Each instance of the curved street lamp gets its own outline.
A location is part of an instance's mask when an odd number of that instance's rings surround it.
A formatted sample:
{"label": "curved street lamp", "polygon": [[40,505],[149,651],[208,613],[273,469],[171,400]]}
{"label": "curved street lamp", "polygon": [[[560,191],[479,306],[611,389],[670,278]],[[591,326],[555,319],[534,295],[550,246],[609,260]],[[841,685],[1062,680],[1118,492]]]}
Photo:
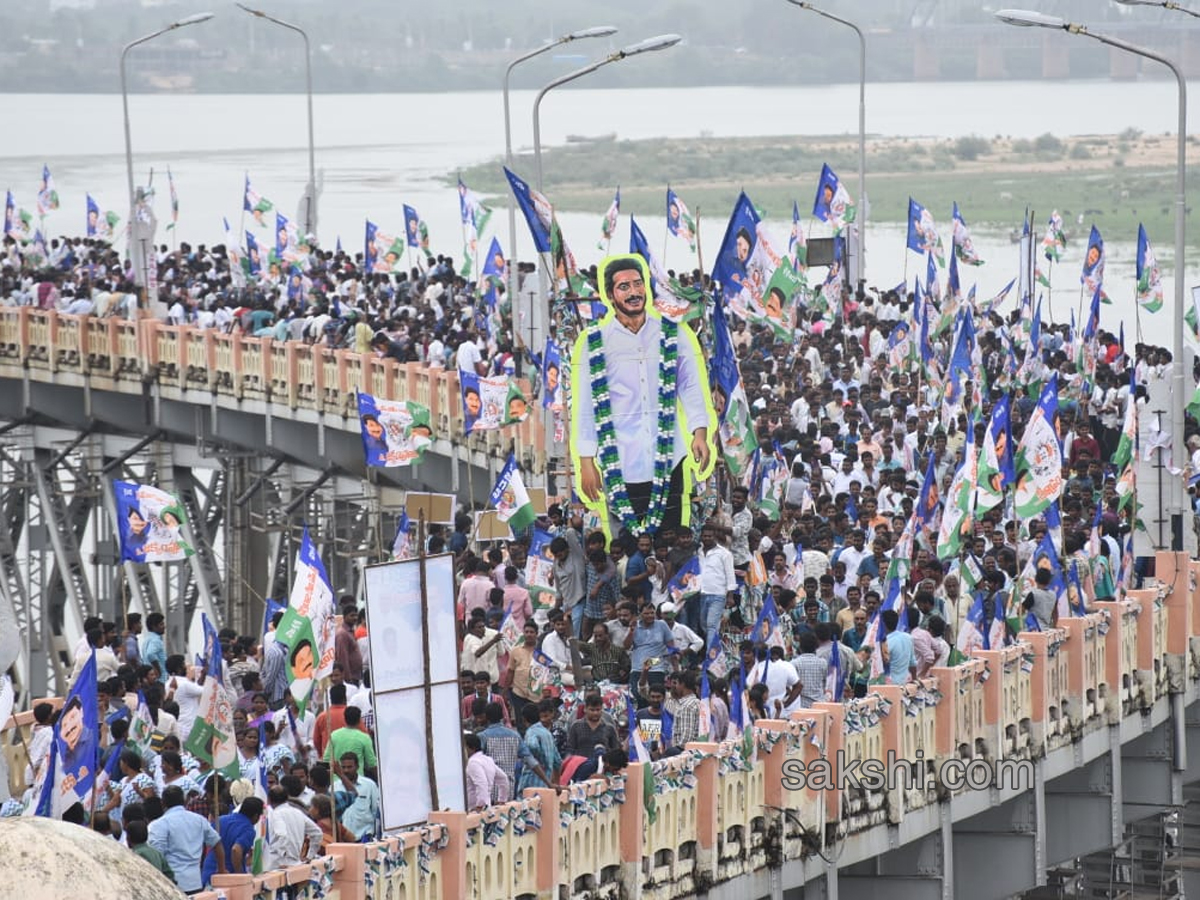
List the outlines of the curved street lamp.
{"label": "curved street lamp", "polygon": [[[1181,467],[1187,457],[1184,445],[1185,405],[1190,398],[1184,396],[1184,262],[1186,238],[1186,176],[1187,94],[1185,77],[1175,62],[1155,52],[1107,35],[1090,31],[1086,26],[1065,21],[1061,18],[1024,10],[1005,9],[995,13],[996,17],[1007,24],[1025,27],[1044,27],[1090,38],[1105,45],[1157,62],[1167,67],[1176,78],[1178,89],[1177,159],[1176,172],[1174,288],[1173,335],[1172,353],[1173,359],[1171,418],[1171,448],[1173,464]],[[1181,479],[1173,477],[1170,482],[1169,500],[1173,550],[1179,551],[1185,549],[1184,530],[1185,504]],[[1172,3],[1132,3],[1128,0],[1120,0],[1131,5],[1156,5],[1191,13]]]}
{"label": "curved street lamp", "polygon": [[1182,6],[1172,0],[1116,0],[1116,2],[1129,6],[1147,6],[1160,8],[1184,13],[1195,18],[1200,18],[1200,11],[1193,10]]}
{"label": "curved street lamp", "polygon": [[263,19],[299,34],[304,42],[305,53],[308,132],[309,179],[306,189],[306,209],[304,233],[315,235],[317,227],[317,198],[316,194],[312,80],[311,63],[311,47],[307,33],[297,25],[276,18],[261,10],[251,8],[237,1],[236,6],[252,16]]}
{"label": "curved street lamp", "polygon": [[543,181],[540,134],[540,105],[545,95],[551,90],[589,74],[605,66],[639,54],[667,49],[680,43],[683,38],[677,34],[665,34],[646,39],[615,52],[601,59],[551,81],[538,94],[533,105],[533,133],[537,187],[540,192],[543,188]]}
{"label": "curved street lamp", "polygon": [[805,0],[788,0],[789,3],[852,29],[857,36],[860,48],[859,73],[860,88],[859,109],[859,223],[858,227],[859,243],[859,273],[858,284],[860,299],[865,285],[865,238],[867,211],[867,204],[865,183],[865,107],[866,61],[866,45],[865,36],[861,28],[852,22],[818,7]]}
{"label": "curved street lamp", "polygon": [[[512,72],[518,65],[563,45],[577,40],[610,36],[619,30],[613,26],[594,26],[565,34],[544,45],[522,55],[508,64],[503,81],[503,103],[505,138],[505,164],[511,170],[513,166],[509,87]],[[516,258],[516,211],[514,199],[509,191],[507,207],[509,234],[509,243],[508,252],[511,260]],[[517,292],[517,274],[515,265],[508,265],[508,296],[514,305]]]}

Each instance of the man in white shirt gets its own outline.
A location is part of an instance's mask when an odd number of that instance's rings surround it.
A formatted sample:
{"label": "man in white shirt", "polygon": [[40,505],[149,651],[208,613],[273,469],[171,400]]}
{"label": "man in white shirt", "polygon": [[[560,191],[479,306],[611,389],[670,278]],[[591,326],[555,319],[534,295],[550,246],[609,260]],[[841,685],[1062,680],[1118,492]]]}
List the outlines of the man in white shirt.
{"label": "man in white shirt", "polygon": [[470,335],[465,335],[456,352],[456,364],[459,371],[482,376],[487,372],[479,349],[475,341]]}
{"label": "man in white shirt", "polygon": [[268,830],[269,834],[268,852],[270,869],[279,869],[297,865],[315,858],[318,854],[322,839],[322,832],[315,822],[295,805],[289,802],[288,792],[282,785],[276,785],[269,790]]}
{"label": "man in white shirt", "polygon": [[168,669],[177,669],[168,683],[168,699],[174,699],[179,706],[178,727],[181,743],[186,743],[199,710],[199,705],[203,692],[203,686],[194,681],[195,669],[189,670],[188,675],[184,675],[182,657],[172,656],[168,663]]}
{"label": "man in white shirt", "polygon": [[765,705],[769,716],[785,716],[802,708],[800,679],[793,665],[784,659],[769,659],[770,648],[763,648],[759,651],[760,659],[747,674],[747,686],[752,686],[759,683],[765,683],[768,689],[768,695]]}
{"label": "man in white shirt", "polygon": [[701,528],[700,568],[701,618],[705,640],[709,639],[719,628],[725,608],[737,600],[737,586],[732,554],[729,550],[717,543],[715,526],[709,522]]}
{"label": "man in white shirt", "polygon": [[542,639],[541,649],[544,654],[549,657],[562,674],[564,684],[573,685],[574,681],[571,650],[570,651],[571,621],[561,610],[553,610],[549,615],[549,620],[552,626],[553,630]]}
{"label": "man in white shirt", "polygon": [[676,647],[681,651],[690,651],[694,654],[699,653],[704,647],[704,640],[685,624],[676,621],[676,607],[674,603],[668,602],[659,606],[659,614],[671,629]]}

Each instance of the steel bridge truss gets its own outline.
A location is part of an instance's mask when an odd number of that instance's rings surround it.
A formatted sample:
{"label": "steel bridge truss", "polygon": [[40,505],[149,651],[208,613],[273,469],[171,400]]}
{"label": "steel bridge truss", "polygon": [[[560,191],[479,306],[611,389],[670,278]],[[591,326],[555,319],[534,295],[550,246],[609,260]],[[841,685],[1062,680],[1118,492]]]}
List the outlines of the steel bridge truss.
{"label": "steel bridge truss", "polygon": [[[123,627],[125,614],[161,612],[166,618],[168,655],[197,646],[202,612],[220,627],[227,624],[242,634],[259,633],[264,598],[286,599],[295,553],[305,526],[322,554],[336,595],[358,596],[362,566],[388,558],[393,537],[403,492],[328,469],[316,470],[226,445],[175,442],[161,432],[138,438],[104,433],[92,426],[76,432],[23,419],[0,427],[0,602],[9,605],[22,633],[21,651],[13,672],[19,708],[32,698],[63,693],[86,617],[95,616]],[[186,514],[185,535],[195,551],[185,562],[142,564],[121,561],[112,481],[116,479],[155,485],[178,496]]]}

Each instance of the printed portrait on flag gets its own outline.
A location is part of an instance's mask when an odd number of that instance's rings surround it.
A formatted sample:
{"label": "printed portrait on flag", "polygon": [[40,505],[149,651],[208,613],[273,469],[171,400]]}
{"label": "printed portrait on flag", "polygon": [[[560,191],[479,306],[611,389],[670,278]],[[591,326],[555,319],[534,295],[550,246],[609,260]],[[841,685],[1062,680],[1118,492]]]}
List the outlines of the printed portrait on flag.
{"label": "printed portrait on flag", "polygon": [[591,509],[602,516],[609,535],[625,527],[636,535],[687,522],[689,512],[684,503],[693,479],[707,479],[715,462],[716,421],[703,354],[693,331],[662,317],[653,306],[649,270],[642,257],[628,254],[604,258],[599,267],[604,316],[588,323],[573,347],[571,362],[572,460],[580,496]]}
{"label": "printed portrait on flag", "polygon": [[390,467],[407,465],[421,461],[425,450],[432,442],[429,409],[414,402],[379,399],[361,392],[358,396],[358,406],[366,465],[371,466]]}
{"label": "printed portrait on flag", "polygon": [[193,550],[182,536],[181,530],[186,518],[178,500],[172,495],[156,487],[114,480],[113,486],[115,498],[122,560],[130,562],[161,562],[181,560],[191,555]]}

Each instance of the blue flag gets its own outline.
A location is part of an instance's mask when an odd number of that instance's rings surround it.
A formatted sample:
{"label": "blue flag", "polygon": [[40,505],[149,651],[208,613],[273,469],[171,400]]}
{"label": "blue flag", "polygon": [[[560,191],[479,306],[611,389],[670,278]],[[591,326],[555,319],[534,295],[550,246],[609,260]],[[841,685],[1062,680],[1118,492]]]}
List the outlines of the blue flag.
{"label": "blue flag", "polygon": [[700,593],[700,557],[694,556],[683,564],[668,583],[667,590],[672,602],[678,604],[687,597]]}
{"label": "blue flag", "polygon": [[542,375],[543,391],[542,404],[544,408],[555,410],[561,410],[565,408],[564,395],[564,389],[561,376],[562,368],[560,350],[552,338],[547,337],[542,363]]}
{"label": "blue flag", "polygon": [[827,678],[827,692],[833,702],[842,702],[843,696],[845,679],[842,673],[840,643],[835,640],[830,644],[830,657]]}
{"label": "blue flag", "polygon": [[[975,341],[975,332],[971,313],[968,308],[962,316],[958,327],[955,343],[949,363],[947,378],[947,390],[946,399],[950,404],[955,405],[961,402],[964,382],[973,377],[972,355]],[[951,267],[954,265],[952,256]]]}
{"label": "blue flag", "polygon": [[86,235],[90,237],[96,236],[98,232],[101,212],[98,205],[91,195],[87,193],[86,198],[87,209],[86,228]]}
{"label": "blue flag", "polygon": [[934,454],[930,451],[927,469],[913,514],[915,521],[915,527],[918,529],[931,526],[939,504],[939,490],[936,479]]}
{"label": "blue flag", "polygon": [[405,203],[402,207],[405,225],[406,242],[409,247],[416,248],[420,246],[419,226],[420,222],[420,218],[416,210]]}
{"label": "blue flag", "polygon": [[743,191],[736,200],[712,273],[712,278],[720,283],[723,296],[728,299],[738,296],[745,286],[747,277],[747,265],[753,253],[757,240],[757,231],[760,219],[748,196]]}
{"label": "blue flag", "polygon": [[275,232],[276,236],[275,245],[276,259],[282,264],[285,252],[288,248],[290,244],[290,239],[289,220],[281,213],[277,211]]}
{"label": "blue flag", "polygon": [[224,685],[223,656],[218,632],[206,614],[202,612],[202,626],[204,638],[204,647],[203,660],[206,676],[215,678],[218,684]]}
{"label": "blue flag", "polygon": [[366,219],[365,230],[364,261],[364,272],[373,272],[377,259],[376,240],[377,226]]}
{"label": "blue flag", "polygon": [[1088,293],[1100,292],[1103,297],[1103,285],[1106,257],[1104,241],[1098,229],[1092,225],[1081,273],[1080,283]]}
{"label": "blue flag", "polygon": [[764,644],[768,646],[783,646],[778,613],[774,599],[771,594],[767,594],[764,599],[763,604],[750,638],[756,644]]}
{"label": "blue flag", "polygon": [[661,719],[661,729],[659,742],[659,746],[665,749],[671,745],[673,736],[674,717],[664,706],[662,710]]}
{"label": "blue flag", "polygon": [[513,191],[516,201],[524,216],[531,233],[535,250],[540,253],[549,253],[551,249],[550,229],[551,211],[549,204],[545,197],[533,189],[523,180],[504,167],[505,175]]}
{"label": "blue flag", "polygon": [[507,267],[504,253],[498,238],[493,237],[481,270],[481,276],[483,280],[483,298],[489,309],[495,309],[498,297],[498,287],[504,282],[507,272]]}
{"label": "blue flag", "polygon": [[1096,337],[1099,329],[1100,319],[1100,310],[1102,299],[1102,294],[1098,285],[1092,298],[1089,315],[1084,329],[1083,338],[1086,341],[1091,341]]}
{"label": "blue flag", "polygon": [[83,800],[94,785],[98,769],[99,753],[99,721],[97,691],[97,668],[94,650],[67,696],[54,727],[54,735],[42,789],[36,808],[36,815],[58,818],[74,804]]}
{"label": "blue flag", "polygon": [[247,255],[247,260],[248,270],[250,275],[258,275],[261,270],[261,253],[257,241],[252,233],[245,232]]}
{"label": "blue flag", "polygon": [[923,224],[923,217],[927,215],[926,209],[920,204],[910,197],[909,206],[906,245],[910,250],[923,254],[935,249],[927,240]]}

